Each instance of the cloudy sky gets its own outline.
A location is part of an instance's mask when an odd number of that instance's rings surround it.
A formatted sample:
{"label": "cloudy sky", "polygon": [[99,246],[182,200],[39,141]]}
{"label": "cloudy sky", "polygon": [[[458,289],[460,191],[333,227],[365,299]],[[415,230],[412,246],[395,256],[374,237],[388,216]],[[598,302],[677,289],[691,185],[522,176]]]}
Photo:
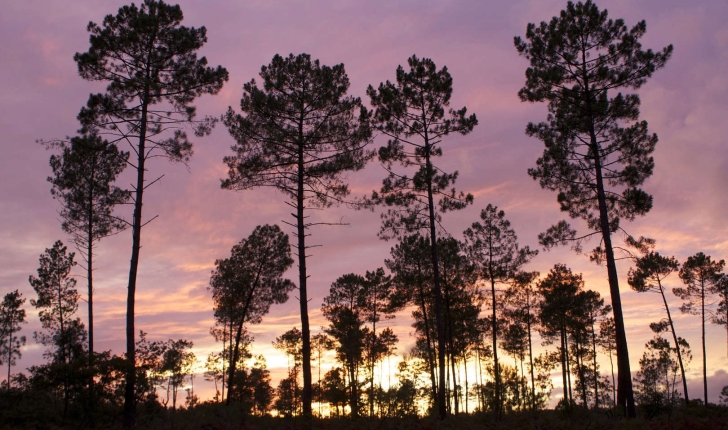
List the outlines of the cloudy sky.
{"label": "cloudy sky", "polygon": [[[524,34],[527,23],[550,19],[566,6],[562,0],[466,1],[251,0],[246,2],[181,0],[186,26],[207,26],[208,42],[201,51],[212,65],[224,65],[231,78],[217,97],[202,97],[197,103],[201,115],[220,115],[229,106],[238,107],[243,87],[275,54],[308,53],[328,65],[344,63],[351,82],[350,94],[364,98],[367,85],[394,79],[395,68],[413,54],[433,59],[439,67],[446,65],[455,80],[451,108],[466,107],[477,115],[480,124],[467,137],[450,136],[444,145],[443,169],[460,171],[458,188],[476,195],[473,207],[445,216],[444,227],[458,239],[489,202],[505,210],[523,245],[537,247],[536,235],[565,216],[559,213],[554,193],[541,189],[526,173],[542,152],[542,143],[523,134],[526,123],[545,119],[545,106],[520,103],[516,93],[523,85],[527,61],[516,54],[512,37]],[[657,49],[673,43],[675,50],[672,60],[640,89],[642,115],[660,139],[655,154],[656,169],[644,188],[654,196],[654,209],[646,216],[626,226],[631,234],[657,238],[657,250],[683,260],[701,250],[717,259],[728,258],[728,228],[724,218],[728,210],[728,140],[723,132],[728,110],[728,3],[721,0],[610,0],[597,3],[630,26],[644,18],[648,25],[643,47]],[[73,135],[78,128],[75,116],[90,94],[104,87],[79,78],[72,54],[88,50],[87,22],[98,22],[124,4],[116,0],[82,0],[71,2],[27,0],[6,3],[0,18],[0,111],[0,149],[0,293],[18,289],[29,299],[36,297],[27,280],[38,268],[38,256],[57,239],[68,240],[59,227],[58,206],[49,194],[49,153],[34,141]],[[233,141],[223,126],[195,141],[195,154],[188,168],[159,160],[150,164],[148,177],[165,176],[145,194],[145,216],[160,216],[144,229],[137,292],[137,327],[149,333],[149,339],[185,338],[193,341],[200,359],[218,347],[207,331],[213,323],[212,304],[207,286],[214,260],[229,255],[230,248],[259,224],[292,221],[282,195],[266,190],[236,192],[221,190],[219,185],[227,170],[222,161]],[[332,281],[344,273],[360,273],[382,266],[392,244],[378,240],[379,216],[375,213],[354,211],[341,207],[314,214],[319,221],[343,219],[349,227],[317,227],[309,240],[317,245],[308,261],[312,329],[325,324],[318,308]],[[96,346],[119,353],[124,349],[125,303],[131,236],[128,232],[101,241],[95,265]],[[652,336],[647,324],[663,317],[659,296],[632,293],[626,283],[629,262],[618,264],[632,368],[637,370],[644,343]],[[287,362],[270,346],[273,338],[300,323],[295,299],[274,308],[261,325],[250,328],[256,337],[254,354],[265,354],[277,380]],[[583,274],[589,287],[608,297],[606,268],[590,264],[587,258],[565,249],[541,253],[527,268],[545,273],[558,261]],[[725,330],[708,326],[708,361],[712,401],[728,381]],[[700,323],[697,317],[678,314],[679,299],[670,295],[679,334],[689,341],[693,350],[691,397],[700,396]],[[362,195],[378,187],[385,173],[375,163],[348,178],[354,195]],[[31,334],[40,325],[28,302],[29,320],[23,331],[29,338],[19,369],[41,362],[42,348],[33,342]],[[406,313],[391,322],[400,337],[399,353],[406,351],[413,342]],[[129,171],[119,180],[122,187],[132,182]],[[680,280],[674,275],[666,282],[677,287]],[[379,146],[386,140],[380,136],[373,144]],[[85,302],[78,314],[85,319]],[[295,266],[288,275],[296,280]]]}

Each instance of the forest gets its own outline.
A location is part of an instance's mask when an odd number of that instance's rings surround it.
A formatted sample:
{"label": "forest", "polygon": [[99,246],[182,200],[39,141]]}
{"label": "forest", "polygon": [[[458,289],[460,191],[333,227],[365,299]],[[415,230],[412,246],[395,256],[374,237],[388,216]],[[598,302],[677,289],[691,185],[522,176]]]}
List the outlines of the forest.
{"label": "forest", "polygon": [[[209,39],[206,26],[184,26],[182,7],[159,0],[142,0],[87,24],[88,46],[72,56],[88,97],[79,111],[57,113],[77,121],[74,137],[36,136],[47,165],[27,166],[34,176],[47,177],[44,192],[57,208],[56,220],[47,219],[59,239],[33,251],[39,260],[22,288],[5,284],[0,310],[0,365],[7,369],[0,386],[0,427],[7,428],[434,428],[726,428],[728,424],[728,385],[716,388],[710,376],[719,374],[715,330],[728,337],[728,277],[723,259],[711,249],[696,248],[680,260],[662,248],[663,239],[631,227],[658,205],[648,186],[661,158],[658,137],[642,116],[639,90],[672,64],[674,45],[643,47],[647,22],[626,23],[590,1],[571,3],[539,23],[521,22],[526,32],[513,38],[509,53],[521,60],[521,89],[509,96],[524,105],[540,107],[521,128],[541,153],[520,174],[539,186],[565,219],[554,218],[530,245],[509,217],[512,208],[463,187],[457,162],[447,157],[489,118],[452,100],[457,76],[434,58],[411,55],[355,97],[344,63],[328,65],[306,53],[276,54],[242,85],[242,97],[224,111],[198,113],[195,102],[224,95],[234,73],[201,54]],[[232,143],[216,169],[218,187],[230,199],[264,190],[263,197],[283,208],[230,245],[219,246],[202,292],[213,318],[207,336],[215,346],[203,355],[192,339],[147,331],[149,301],[186,300],[181,296],[149,298],[145,252],[165,239],[147,232],[166,222],[164,214],[148,210],[171,171],[190,169],[197,140],[209,138],[215,129],[225,129]],[[320,288],[317,276],[321,238],[355,226],[347,213],[379,220],[375,239],[390,251],[367,270],[342,269],[333,281]],[[259,347],[260,328],[286,303],[294,303],[296,326],[270,334],[275,355]],[[628,344],[635,315],[627,290],[652,307],[648,340],[641,349]],[[124,349],[106,349],[105,302],[123,303]],[[448,217],[471,208],[479,214],[462,232]],[[110,276],[97,268],[108,257],[124,262],[124,271]],[[539,272],[532,261],[549,252],[562,260]],[[109,241],[122,241],[126,254],[110,256],[103,248]],[[22,359],[36,345],[43,359],[25,368]],[[377,178],[374,190],[354,181],[365,171]],[[574,269],[577,260],[588,260],[593,275]],[[686,341],[686,322],[701,335]],[[364,254],[368,247],[352,242],[347,247]],[[601,293],[588,279],[604,279]],[[114,282],[114,295],[98,285]],[[280,379],[271,362],[282,363]],[[236,217],[257,210],[241,207]]]}

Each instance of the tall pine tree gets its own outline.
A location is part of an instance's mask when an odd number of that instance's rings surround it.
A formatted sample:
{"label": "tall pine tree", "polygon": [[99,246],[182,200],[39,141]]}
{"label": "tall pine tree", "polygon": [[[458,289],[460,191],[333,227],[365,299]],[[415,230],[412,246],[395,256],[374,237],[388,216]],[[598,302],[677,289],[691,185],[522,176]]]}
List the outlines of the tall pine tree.
{"label": "tall pine tree", "polygon": [[[515,36],[514,42],[519,54],[529,60],[530,66],[526,72],[526,85],[518,93],[523,102],[548,102],[547,122],[527,125],[526,133],[543,141],[546,147],[535,168],[529,169],[529,175],[544,188],[558,192],[559,207],[571,217],[584,219],[593,235],[599,235],[604,246],[596,249],[592,257],[606,260],[610,290],[616,326],[618,370],[619,374],[618,405],[628,417],[636,416],[624,322],[611,234],[620,230],[620,220],[631,220],[648,212],[652,205],[652,197],[638,187],[652,174],[654,163],[651,155],[657,142],[657,136],[648,134],[646,121],[638,121],[640,100],[636,94],[613,93],[621,88],[638,89],[658,69],[663,67],[672,54],[672,45],[665,47],[660,53],[642,49],[639,39],[645,34],[646,25],[643,20],[629,30],[622,19],[610,20],[606,10],[601,10],[590,0],[576,4],[569,2],[559,16],[539,25],[528,23],[525,40]],[[579,244],[588,234],[579,238],[566,221],[561,221],[539,237],[545,247],[568,242]]]}
{"label": "tall pine tree", "polygon": [[124,413],[124,427],[132,427],[135,422],[135,330],[134,326],[136,282],[141,248],[142,211],[144,190],[159,178],[149,182],[145,176],[148,170],[147,162],[153,157],[163,157],[175,162],[187,162],[192,154],[192,144],[184,130],[185,126],[191,125],[198,137],[209,133],[214,123],[212,118],[196,119],[196,109],[191,103],[202,94],[217,94],[229,76],[223,67],[208,67],[206,57],[198,58],[196,53],[207,41],[205,26],[197,28],[180,26],[183,16],[180,6],[154,0],[144,0],[140,7],[133,4],[119,9],[117,15],[107,15],[101,25],[91,22],[87,28],[90,34],[90,49],[74,56],[80,75],[86,80],[108,82],[106,93],[91,94],[86,106],[79,115],[83,132],[95,132],[107,134],[112,142],[126,141],[130,143],[133,159],[130,163],[135,169],[137,176],[133,191],[134,210],[132,224],[132,250],[128,283],[126,340],[128,366],[126,378]]}
{"label": "tall pine tree", "polygon": [[222,181],[222,189],[243,190],[259,187],[271,187],[280,191],[290,200],[285,202],[295,210],[293,223],[287,223],[296,229],[299,276],[299,294],[303,348],[303,415],[311,418],[312,387],[311,364],[311,335],[308,314],[308,292],[307,249],[306,238],[310,227],[322,224],[308,221],[307,211],[329,207],[333,204],[343,202],[350,191],[346,182],[345,172],[361,170],[372,155],[365,148],[371,137],[368,120],[369,115],[358,97],[347,96],[349,81],[343,63],[331,67],[322,65],[307,54],[285,56],[275,55],[270,64],[261,68],[262,90],[254,80],[244,84],[240,115],[230,107],[223,121],[236,142],[232,148],[234,155],[223,158],[229,169],[228,178]]}
{"label": "tall pine tree", "polygon": [[[474,114],[468,116],[466,107],[458,110],[451,109],[446,113],[452,93],[452,78],[446,67],[439,70],[430,58],[419,59],[414,55],[408,59],[409,73],[401,65],[396,70],[396,82],[381,83],[377,89],[370,85],[367,92],[375,109],[374,116],[375,128],[389,138],[387,145],[380,148],[378,153],[380,161],[388,173],[379,192],[374,192],[370,201],[389,207],[388,211],[382,215],[381,237],[385,239],[402,237],[415,232],[425,232],[429,235],[433,274],[438,345],[439,377],[439,387],[445,387],[445,330],[443,318],[442,288],[439,270],[436,226],[441,222],[441,213],[464,208],[474,200],[471,194],[457,193],[453,187],[459,173],[445,173],[434,165],[434,158],[442,155],[443,138],[451,133],[468,134],[478,123]],[[448,416],[444,389],[438,390],[438,414],[441,420]],[[393,170],[396,163],[406,167],[415,167],[416,171],[411,177]]]}

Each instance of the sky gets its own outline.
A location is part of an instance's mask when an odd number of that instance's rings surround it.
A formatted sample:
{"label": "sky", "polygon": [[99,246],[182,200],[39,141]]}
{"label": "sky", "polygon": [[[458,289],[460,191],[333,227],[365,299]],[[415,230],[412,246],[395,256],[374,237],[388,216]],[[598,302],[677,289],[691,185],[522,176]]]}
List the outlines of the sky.
{"label": "sky", "polygon": [[[489,203],[505,211],[522,244],[538,249],[537,234],[563,218],[554,193],[542,189],[526,173],[543,151],[543,143],[524,134],[527,123],[545,120],[545,105],[522,103],[517,97],[528,63],[513,47],[513,36],[524,36],[527,23],[547,21],[566,6],[562,0],[477,1],[431,0],[382,1],[252,0],[243,2],[181,0],[185,26],[207,27],[208,43],[199,51],[214,65],[226,66],[231,78],[217,96],[205,96],[195,101],[200,115],[220,115],[230,106],[238,110],[243,83],[252,80],[274,55],[307,53],[329,66],[343,62],[351,82],[349,93],[367,102],[365,87],[395,78],[395,69],[412,55],[431,58],[439,67],[447,66],[453,78],[452,108],[466,107],[478,117],[479,125],[467,136],[448,136],[439,165],[446,171],[459,170],[458,189],[474,194],[475,205],[444,217],[443,226],[457,239]],[[728,3],[721,0],[609,0],[597,4],[630,26],[643,19],[648,23],[642,47],[657,50],[673,43],[674,55],[638,92],[642,100],[641,117],[660,138],[654,153],[655,169],[643,188],[654,196],[654,208],[645,216],[625,225],[631,235],[656,238],[658,251],[682,261],[701,250],[716,259],[728,258],[728,192],[728,140],[723,129],[728,107]],[[39,255],[58,239],[71,243],[60,227],[57,202],[50,197],[48,153],[37,141],[72,136],[79,127],[75,117],[90,93],[103,91],[104,85],[80,79],[72,55],[88,50],[87,22],[100,22],[124,4],[118,0],[80,0],[72,2],[27,0],[6,2],[0,15],[0,151],[0,294],[19,289],[27,299],[36,298],[27,277],[36,273]],[[156,159],[149,167],[148,178],[164,177],[145,194],[144,218],[159,217],[143,229],[136,302],[136,325],[152,340],[188,338],[200,360],[220,347],[207,332],[214,322],[208,283],[215,259],[229,256],[230,248],[260,224],[292,221],[283,195],[269,190],[234,192],[219,188],[228,171],[222,160],[234,142],[221,123],[210,136],[194,139],[194,156],[187,167]],[[360,273],[382,267],[394,243],[378,240],[379,214],[335,207],[313,214],[312,221],[345,221],[349,226],[314,228],[309,241],[317,245],[308,261],[311,328],[318,332],[326,322],[318,309],[333,280],[346,273]],[[100,241],[95,262],[95,345],[100,350],[124,351],[126,291],[131,245],[130,231]],[[637,370],[644,344],[653,336],[647,325],[664,317],[659,295],[633,293],[626,282],[630,262],[622,260],[618,266],[632,370]],[[286,304],[274,306],[260,325],[249,327],[256,339],[252,353],[265,355],[275,383],[284,373],[287,359],[270,346],[275,337],[301,323],[294,296]],[[545,273],[558,262],[584,275],[587,287],[609,297],[606,269],[565,248],[541,253],[525,268]],[[717,401],[721,387],[728,385],[725,329],[711,325],[706,328],[710,401]],[[701,397],[700,319],[678,312],[679,298],[668,296],[679,334],[691,344],[694,358],[689,367],[691,397]],[[365,170],[347,175],[353,196],[362,196],[379,187],[385,172],[373,162]],[[40,324],[28,301],[27,345],[14,372],[42,362],[43,348],[31,339]],[[414,341],[407,311],[389,323],[400,337],[398,353],[406,352]],[[120,177],[119,186],[128,186],[133,180],[130,170]],[[668,287],[681,286],[676,274],[667,279]],[[77,268],[80,292],[85,289],[81,269]],[[85,320],[85,303],[81,303],[78,315]],[[371,148],[387,142],[379,135]],[[297,280],[296,265],[286,275]],[[130,207],[118,212],[130,218]],[[211,391],[202,385],[203,399]]]}

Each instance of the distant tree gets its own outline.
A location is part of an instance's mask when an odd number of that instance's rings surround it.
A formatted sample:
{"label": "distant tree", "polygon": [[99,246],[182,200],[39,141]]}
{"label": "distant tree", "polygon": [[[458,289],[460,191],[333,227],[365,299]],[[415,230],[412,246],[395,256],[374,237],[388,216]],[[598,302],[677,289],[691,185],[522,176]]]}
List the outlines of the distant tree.
{"label": "distant tree", "polygon": [[609,358],[611,370],[612,381],[611,386],[613,393],[612,404],[616,406],[616,381],[614,372],[613,351],[615,351],[616,345],[616,336],[615,325],[613,317],[609,317],[602,320],[599,327],[599,335],[597,339],[597,343],[601,350],[607,353]]}
{"label": "distant tree", "polygon": [[25,345],[27,337],[15,335],[21,328],[21,324],[26,323],[26,311],[22,308],[25,300],[19,292],[16,290],[6,294],[0,306],[0,365],[5,359],[8,366],[8,371],[6,383],[6,388],[11,389],[11,366],[16,364],[16,359],[23,357],[19,348]]}
{"label": "distant tree", "polygon": [[[584,353],[580,358],[582,371],[581,380],[584,398],[592,394],[588,391],[591,385],[594,391],[594,409],[598,410],[600,406],[600,397],[599,390],[601,385],[599,381],[600,377],[599,366],[597,362],[597,327],[601,322],[611,311],[611,305],[605,305],[604,300],[598,292],[591,290],[581,293],[581,300],[580,319],[583,336],[580,340]],[[591,363],[588,362],[591,357]]]}
{"label": "distant tree", "polygon": [[162,357],[162,363],[161,372],[166,375],[167,383],[166,389],[167,391],[167,399],[169,399],[170,390],[172,393],[173,411],[176,411],[176,402],[178,390],[192,374],[193,367],[196,362],[195,354],[190,351],[193,346],[193,342],[182,339],[176,340],[171,339],[166,343],[166,347]]}
{"label": "distant tree", "polygon": [[361,170],[371,156],[364,148],[371,138],[371,132],[368,126],[368,115],[359,98],[346,96],[350,81],[342,63],[333,67],[323,66],[307,54],[291,55],[285,58],[276,55],[269,65],[261,67],[262,89],[252,80],[244,85],[241,106],[242,116],[229,108],[223,121],[236,142],[232,149],[236,154],[223,158],[229,169],[228,178],[222,181],[222,189],[243,190],[258,187],[273,187],[292,200],[287,203],[295,209],[295,223],[290,223],[296,230],[299,265],[299,295],[303,341],[303,412],[306,417],[311,417],[312,386],[310,356],[311,348],[308,315],[307,269],[306,262],[308,228],[325,223],[307,222],[306,209],[330,207],[333,203],[340,203],[350,193],[344,172]]}
{"label": "distant tree", "polygon": [[280,415],[290,417],[300,414],[301,404],[301,396],[300,398],[301,388],[299,385],[297,376],[291,371],[286,378],[281,379],[281,380],[276,391],[276,399],[274,403],[274,407]]}
{"label": "distant tree", "polygon": [[559,243],[575,242],[578,249],[583,238],[599,234],[602,243],[592,255],[599,261],[606,260],[617,335],[617,351],[619,378],[618,405],[628,417],[634,417],[635,413],[628,353],[611,233],[618,231],[622,219],[631,220],[648,212],[652,205],[652,197],[638,187],[653,173],[654,161],[651,155],[657,142],[657,136],[648,134],[646,121],[638,122],[640,99],[636,94],[613,94],[620,88],[639,89],[657,69],[663,67],[672,54],[672,44],[656,54],[651,50],[642,50],[639,40],[647,30],[644,20],[629,30],[622,19],[612,20],[591,1],[575,3],[568,2],[567,8],[549,22],[528,23],[525,40],[515,36],[514,43],[519,53],[531,62],[526,74],[526,85],[518,93],[522,101],[533,102],[547,101],[549,112],[546,122],[528,125],[526,133],[543,141],[546,147],[535,168],[529,169],[529,175],[540,182],[542,187],[558,192],[559,207],[571,217],[584,219],[592,233],[579,238],[566,221],[561,221],[539,237],[546,248]]}
{"label": "distant tree", "polygon": [[319,416],[322,416],[321,410],[322,400],[321,369],[322,354],[326,351],[333,349],[333,341],[324,333],[319,333],[311,337],[312,351],[316,353],[318,363],[317,367],[318,371],[318,376],[317,385],[318,389],[316,393],[316,401],[319,405]]}
{"label": "distant tree", "polygon": [[361,315],[364,321],[372,325],[370,335],[366,339],[366,350],[365,357],[368,367],[370,386],[369,399],[369,415],[374,416],[374,370],[376,363],[387,356],[392,354],[398,339],[391,329],[386,328],[377,336],[377,323],[383,319],[390,319],[394,317],[393,310],[390,306],[392,294],[394,290],[391,280],[391,276],[386,275],[382,267],[374,271],[366,271],[364,278],[363,302],[361,306]]}
{"label": "distant tree", "polygon": [[661,282],[670,274],[677,271],[679,267],[678,261],[673,257],[665,257],[655,252],[650,252],[640,257],[635,259],[635,268],[628,271],[628,282],[631,288],[638,292],[655,292],[661,294],[667,317],[667,321],[674,340],[674,346],[676,349],[677,357],[683,383],[683,394],[686,405],[689,405],[689,398],[682,355],[680,351],[680,346],[665,294],[665,288]]}
{"label": "distant tree", "polygon": [[34,339],[38,342],[49,348],[46,352],[45,356],[51,359],[53,364],[57,364],[56,370],[60,370],[61,383],[63,387],[64,409],[64,420],[68,410],[70,390],[71,367],[68,366],[81,355],[85,355],[83,344],[86,339],[86,332],[80,318],[74,316],[78,308],[78,300],[80,296],[76,288],[76,280],[70,276],[71,268],[76,265],[73,252],[66,254],[67,248],[59,239],[51,248],[46,248],[44,253],[39,258],[40,266],[37,271],[38,276],[29,276],[29,282],[38,295],[38,299],[31,299],[31,304],[39,310],[39,316],[44,332],[34,332]]}
{"label": "distant tree", "polygon": [[[457,193],[453,187],[459,173],[445,173],[433,164],[433,157],[442,156],[442,139],[451,133],[467,134],[478,124],[475,114],[467,116],[465,107],[459,110],[450,109],[446,115],[445,110],[449,105],[452,92],[452,79],[446,67],[439,70],[431,59],[425,58],[419,59],[414,55],[408,59],[409,73],[400,65],[396,72],[396,83],[381,83],[377,89],[370,85],[366,91],[375,110],[373,117],[375,128],[389,138],[387,145],[380,148],[378,153],[380,161],[388,173],[379,192],[373,192],[371,199],[372,203],[385,205],[390,208],[382,217],[382,227],[379,235],[383,238],[400,238],[407,234],[427,231],[430,239],[438,344],[439,370],[439,386],[445,387],[445,330],[442,318],[442,297],[438,261],[436,225],[441,222],[441,213],[464,208],[474,200],[471,194]],[[438,393],[438,415],[443,420],[447,415],[445,392],[441,389]],[[412,177],[393,171],[395,162],[407,167],[416,166],[417,170]]]}
{"label": "distant tree", "polygon": [[224,359],[223,354],[216,352],[209,353],[205,362],[205,371],[203,375],[205,380],[215,383],[215,395],[213,399],[217,402],[222,402],[223,396],[218,386],[218,382],[223,383],[224,376],[225,372],[223,367],[224,365]]}
{"label": "distant tree", "polygon": [[536,408],[535,371],[532,340],[532,332],[537,329],[537,325],[538,321],[536,315],[538,309],[540,298],[534,287],[540,272],[531,272],[519,271],[514,276],[511,284],[506,293],[506,297],[510,305],[510,309],[509,313],[512,319],[518,324],[525,326],[525,330],[529,359],[529,364],[531,384],[531,392],[529,397],[531,401],[531,408],[534,412]]}
{"label": "distant tree", "polygon": [[432,403],[437,401],[438,382],[435,373],[436,364],[435,349],[436,336],[431,336],[435,329],[431,327],[433,310],[432,301],[433,295],[431,255],[431,248],[427,237],[414,234],[402,238],[399,243],[391,249],[391,259],[384,260],[386,265],[393,275],[394,292],[390,298],[390,306],[394,309],[402,309],[410,305],[416,307],[412,314],[415,320],[414,326],[424,340],[422,351],[429,370],[431,388],[430,395]]}
{"label": "distant tree", "polygon": [[[302,332],[297,328],[295,327],[285,332],[280,336],[276,337],[272,344],[275,348],[284,353],[285,353],[289,360],[289,372],[293,372],[296,377],[298,377],[303,359],[302,350]],[[293,367],[290,366],[291,359],[293,362]]]}
{"label": "distant tree", "polygon": [[197,136],[209,134],[214,123],[212,118],[196,119],[196,108],[190,103],[203,94],[217,94],[228,77],[228,72],[222,67],[208,67],[206,57],[197,58],[197,52],[207,40],[205,27],[194,28],[181,26],[183,15],[179,6],[153,0],[144,0],[139,8],[134,4],[120,8],[117,15],[107,15],[101,25],[91,22],[87,28],[90,34],[90,49],[74,56],[80,76],[87,80],[108,82],[106,93],[92,94],[79,115],[83,132],[99,132],[111,136],[113,142],[128,141],[136,158],[129,163],[136,169],[137,179],[133,191],[134,211],[132,223],[132,246],[127,305],[127,357],[129,361],[125,399],[124,427],[134,426],[134,379],[135,353],[134,304],[141,240],[143,195],[146,188],[158,178],[148,184],[145,175],[148,169],[146,163],[153,157],[163,157],[175,162],[187,162],[192,154],[192,146],[183,127],[191,124]]}
{"label": "distant tree", "polygon": [[[670,410],[676,406],[679,396],[676,388],[679,368],[676,357],[677,353],[675,348],[670,347],[670,343],[664,338],[657,336],[645,344],[645,351],[640,361],[640,369],[635,378],[636,388],[636,397],[638,402],[645,410],[648,416],[652,417],[664,410]],[[686,358],[691,356],[689,346],[683,338],[678,339],[685,352]]]}
{"label": "distant tree", "polygon": [[[266,225],[256,227],[250,236],[233,247],[230,258],[215,261],[216,268],[213,272],[210,281],[210,287],[212,291],[216,320],[222,325],[229,323],[235,340],[231,347],[229,361],[229,388],[233,388],[233,384],[239,355],[239,349],[245,323],[256,324],[261,322],[263,316],[267,314],[272,304],[284,303],[288,298],[288,293],[295,287],[291,281],[283,278],[283,274],[293,263],[287,235],[283,233],[277,225]],[[230,404],[231,398],[229,389],[226,403]]]}
{"label": "distant tree", "polygon": [[506,220],[504,211],[498,211],[497,207],[490,204],[480,213],[481,222],[475,222],[464,233],[467,250],[471,260],[477,265],[479,277],[490,286],[492,314],[491,327],[495,382],[494,387],[495,414],[499,417],[501,413],[501,386],[498,353],[498,334],[497,323],[498,319],[497,310],[502,307],[496,289],[496,284],[506,284],[513,280],[520,268],[538,253],[534,250],[530,250],[528,246],[519,249],[515,232],[510,226],[510,222]]}
{"label": "distant tree", "polygon": [[478,277],[476,267],[465,253],[464,244],[451,237],[440,237],[438,241],[438,249],[444,307],[443,312],[446,334],[446,354],[450,372],[449,379],[453,382],[449,385],[452,398],[452,412],[457,415],[461,409],[461,399],[463,392],[461,385],[459,374],[456,370],[459,366],[458,362],[462,361],[467,369],[467,360],[468,350],[472,345],[469,335],[480,328],[479,321],[480,310],[483,300],[479,290],[475,285]]}
{"label": "distant tree", "polygon": [[545,344],[553,343],[555,339],[559,339],[559,360],[561,365],[565,404],[569,407],[572,402],[570,376],[569,372],[570,366],[569,347],[569,337],[574,318],[574,313],[578,306],[578,294],[583,291],[584,282],[580,274],[575,274],[564,265],[558,264],[538,283],[538,292],[543,297],[539,307],[540,333]]}
{"label": "distant tree", "polygon": [[160,388],[166,379],[163,371],[164,361],[164,355],[169,345],[167,341],[149,341],[146,333],[140,330],[138,339],[135,346],[137,352],[136,383],[135,402],[156,405],[158,400],[157,389]]}
{"label": "distant tree", "polygon": [[[686,260],[679,272],[679,277],[687,288],[673,288],[673,293],[681,299],[686,301],[680,308],[681,312],[701,316],[702,337],[703,369],[704,391],[704,403],[707,408],[708,402],[707,373],[707,360],[706,355],[705,332],[706,307],[711,305],[710,296],[717,292],[722,276],[722,272],[725,266],[725,260],[713,261],[711,257],[699,252]],[[709,301],[706,303],[706,296]]]}
{"label": "distant tree", "polygon": [[359,370],[362,366],[365,347],[365,341],[370,332],[365,325],[362,310],[365,301],[366,287],[364,277],[354,274],[347,274],[338,278],[331,286],[328,295],[323,299],[322,314],[331,322],[325,331],[337,344],[336,348],[337,358],[344,366],[348,377],[349,392],[350,396],[349,403],[352,418],[358,418],[360,397],[359,390]]}
{"label": "distant tree", "polygon": [[250,398],[252,399],[253,411],[257,416],[264,416],[269,412],[274,396],[274,391],[270,383],[271,381],[270,371],[267,369],[265,357],[261,355],[256,358],[254,363],[249,372],[249,383],[252,392]]}
{"label": "distant tree", "polygon": [[334,415],[338,417],[342,415],[345,403],[347,402],[347,396],[346,383],[343,374],[342,368],[334,367],[326,373],[322,382],[322,394],[323,400],[329,403],[334,409]]}

